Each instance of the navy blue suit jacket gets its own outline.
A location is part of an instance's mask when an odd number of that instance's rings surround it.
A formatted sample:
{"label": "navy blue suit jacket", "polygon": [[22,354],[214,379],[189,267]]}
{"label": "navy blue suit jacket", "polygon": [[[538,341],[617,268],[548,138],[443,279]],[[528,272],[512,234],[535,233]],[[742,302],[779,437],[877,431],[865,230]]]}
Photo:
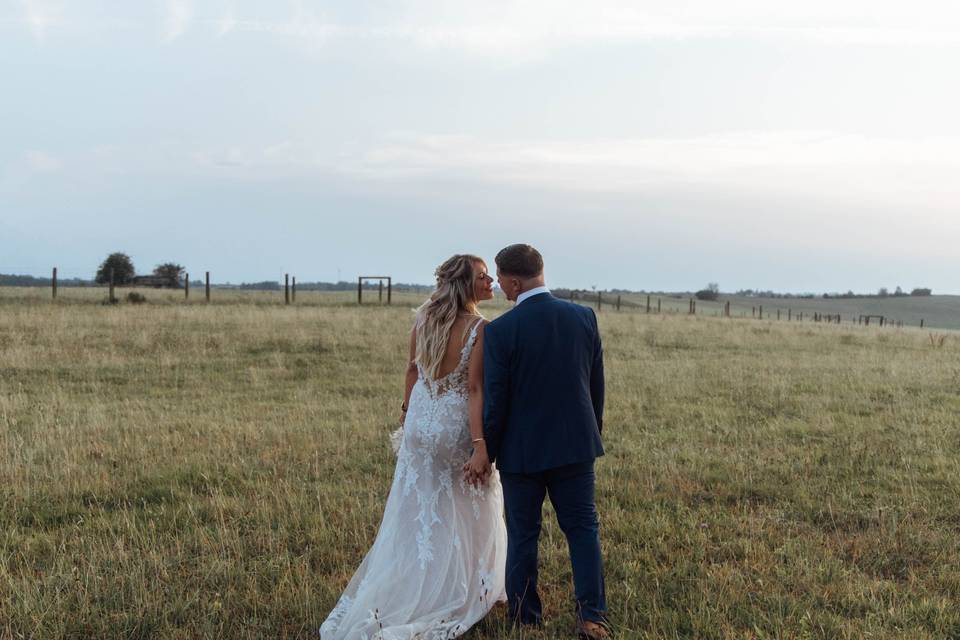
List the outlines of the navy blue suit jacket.
{"label": "navy blue suit jacket", "polygon": [[601,440],[604,387],[602,348],[596,317],[591,308],[560,300],[548,292],[529,297],[484,328],[483,369],[484,406],[483,415],[484,436],[490,460],[502,471],[516,473],[534,473],[570,464],[591,461],[603,454]]}

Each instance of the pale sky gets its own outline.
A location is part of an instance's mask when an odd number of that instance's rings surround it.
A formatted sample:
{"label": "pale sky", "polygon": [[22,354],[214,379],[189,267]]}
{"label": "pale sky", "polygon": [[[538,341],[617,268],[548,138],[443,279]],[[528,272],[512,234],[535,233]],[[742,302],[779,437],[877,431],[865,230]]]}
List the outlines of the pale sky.
{"label": "pale sky", "polygon": [[548,283],[560,286],[690,291],[717,281],[724,291],[746,288],[817,292],[927,286],[939,293],[957,293],[960,234],[960,3],[953,1],[828,0],[476,1],[313,2],[0,0],[0,272],[90,277],[109,251],[126,251],[142,273],[171,260],[221,281],[279,280],[286,271],[305,281],[387,274],[400,281],[430,283],[434,267],[453,252],[477,253],[489,260],[506,244],[529,241],[545,254]]}

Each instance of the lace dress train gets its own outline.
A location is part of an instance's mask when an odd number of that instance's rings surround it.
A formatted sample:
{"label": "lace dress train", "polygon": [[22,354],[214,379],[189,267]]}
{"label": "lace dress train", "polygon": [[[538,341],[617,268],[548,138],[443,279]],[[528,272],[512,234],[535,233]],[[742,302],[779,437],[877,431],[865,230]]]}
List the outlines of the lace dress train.
{"label": "lace dress train", "polygon": [[323,640],[435,640],[459,637],[482,618],[498,600],[505,600],[504,579],[506,532],[502,514],[503,498],[499,477],[495,469],[485,486],[475,487],[462,480],[462,467],[472,454],[467,404],[467,365],[479,327],[475,324],[462,351],[459,365],[447,376],[435,382],[421,370],[410,399],[391,488],[377,538],[319,632]]}

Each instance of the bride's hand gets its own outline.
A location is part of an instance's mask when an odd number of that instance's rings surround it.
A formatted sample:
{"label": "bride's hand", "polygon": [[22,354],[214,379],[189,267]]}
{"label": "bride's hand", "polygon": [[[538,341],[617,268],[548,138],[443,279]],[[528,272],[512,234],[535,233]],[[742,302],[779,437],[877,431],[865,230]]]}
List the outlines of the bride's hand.
{"label": "bride's hand", "polygon": [[474,451],[470,459],[463,467],[464,478],[472,485],[478,486],[486,483],[487,479],[491,472],[491,467],[485,446],[481,443]]}

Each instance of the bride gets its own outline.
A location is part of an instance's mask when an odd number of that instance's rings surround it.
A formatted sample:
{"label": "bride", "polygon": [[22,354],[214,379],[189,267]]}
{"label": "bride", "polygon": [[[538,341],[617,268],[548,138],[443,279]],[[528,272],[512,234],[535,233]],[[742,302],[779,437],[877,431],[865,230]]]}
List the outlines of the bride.
{"label": "bride", "polygon": [[502,491],[497,470],[488,468],[487,474],[476,474],[486,461],[482,431],[482,347],[484,320],[477,310],[478,302],[493,298],[492,280],[482,259],[472,255],[454,255],[436,269],[437,288],[418,311],[410,339],[410,362],[406,376],[402,429],[394,477],[376,540],[320,630],[321,640],[353,640],[448,639],[462,635],[499,601],[505,600],[504,579],[506,544]]}

